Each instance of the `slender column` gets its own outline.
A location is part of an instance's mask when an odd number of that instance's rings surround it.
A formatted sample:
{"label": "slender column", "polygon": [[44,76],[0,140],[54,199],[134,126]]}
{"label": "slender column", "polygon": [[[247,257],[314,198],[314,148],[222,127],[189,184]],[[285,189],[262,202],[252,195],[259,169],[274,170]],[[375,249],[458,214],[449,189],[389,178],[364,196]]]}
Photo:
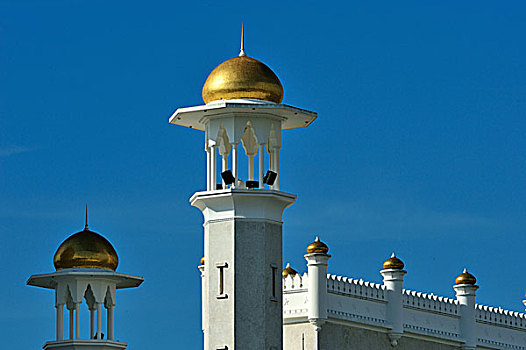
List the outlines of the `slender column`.
{"label": "slender column", "polygon": [[[460,335],[464,342],[462,346],[462,350],[473,350],[477,348],[476,316],[476,311],[475,307],[476,299],[476,291],[478,287],[475,280],[472,284],[457,284],[453,286],[459,306],[460,322]],[[466,269],[463,273],[467,273]]]}
{"label": "slender column", "polygon": [[202,312],[202,331],[205,332],[205,324],[206,316],[205,311],[206,313],[205,294],[205,268],[204,264],[198,266],[199,272],[200,270],[201,284],[201,290]]}
{"label": "slender column", "polygon": [[102,339],[102,330],[101,332],[102,324],[102,304],[100,303],[96,303],[97,307],[97,334],[96,339]]}
{"label": "slender column", "polygon": [[[391,327],[388,335],[393,347],[397,346],[399,340],[402,336],[404,331],[403,326],[403,286],[404,276],[407,272],[403,269],[403,265],[399,266],[393,266],[396,268],[389,268],[381,270],[380,272],[383,277],[383,283],[386,289],[387,303],[387,308],[386,312],[387,320]],[[396,258],[393,252],[391,259]],[[385,268],[389,266],[384,263]]]}
{"label": "slender column", "polygon": [[215,190],[217,181],[216,179],[217,177],[217,152],[216,147],[215,145],[211,147],[211,172],[212,170],[211,179],[211,190]]}
{"label": "slender column", "polygon": [[[321,330],[321,326],[325,323],[328,317],[327,312],[327,300],[328,296],[327,285],[327,275],[328,261],[331,256],[329,254],[321,252],[315,252],[313,253],[309,253],[304,256],[307,261],[308,275],[307,284],[308,282],[308,297],[309,301],[308,320],[314,327],[317,333]],[[315,241],[319,241],[317,237]]]}
{"label": "slender column", "polygon": [[114,340],[114,305],[108,305],[107,310],[107,339],[110,340]]}
{"label": "slender column", "polygon": [[260,188],[264,188],[263,178],[264,174],[264,152],[265,154],[264,147],[265,147],[264,144],[260,144],[259,149],[259,186]]}
{"label": "slender column", "polygon": [[233,175],[235,179],[233,187],[235,187],[237,186],[238,174],[238,147],[239,143],[233,143],[232,146],[232,165]]}
{"label": "slender column", "polygon": [[252,181],[254,178],[254,156],[252,155],[253,156],[248,155],[248,180]]}
{"label": "slender column", "polygon": [[210,191],[212,187],[211,186],[211,157],[210,148],[208,147],[206,147],[205,151],[206,151],[207,173],[207,191]]}
{"label": "slender column", "polygon": [[280,188],[280,172],[279,153],[279,148],[276,148],[274,151],[274,170],[277,174],[277,178],[276,179],[274,188],[277,190],[281,189]]}
{"label": "slender column", "polygon": [[74,305],[72,308],[68,308],[69,312],[69,339],[74,339]]}
{"label": "slender column", "polygon": [[95,336],[95,308],[90,308],[90,339]]}
{"label": "slender column", "polygon": [[56,341],[63,340],[63,314],[64,304],[56,304],[57,313],[56,326]]}
{"label": "slender column", "polygon": [[80,337],[80,303],[75,303],[75,339],[79,339]]}
{"label": "slender column", "polygon": [[[228,170],[228,155],[226,154],[224,155],[222,155],[222,172]],[[223,188],[226,188],[226,184],[224,180],[222,180]]]}
{"label": "slender column", "polygon": [[[272,171],[276,172],[275,169],[274,150],[270,151],[269,152],[269,169]],[[269,188],[274,189],[274,184]]]}

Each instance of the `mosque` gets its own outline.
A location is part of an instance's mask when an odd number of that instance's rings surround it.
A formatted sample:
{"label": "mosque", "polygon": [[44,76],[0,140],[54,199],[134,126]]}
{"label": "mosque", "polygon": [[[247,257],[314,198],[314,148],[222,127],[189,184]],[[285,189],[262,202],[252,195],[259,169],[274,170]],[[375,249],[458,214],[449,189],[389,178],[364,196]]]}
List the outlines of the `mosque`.
{"label": "mosque", "polygon": [[[305,247],[306,272],[302,276],[288,264],[283,270],[282,249],[282,213],[295,202],[297,196],[280,190],[280,158],[282,131],[310,126],[318,115],[314,112],[282,104],[283,88],[278,78],[268,66],[246,55],[242,39],[240,55],[221,63],[208,77],[202,91],[204,105],[176,109],[169,123],[205,132],[206,190],[195,193],[190,199],[190,204],[201,210],[204,218],[204,255],[198,267],[202,284],[202,327],[205,350],[305,350],[386,349],[415,350],[494,349],[526,350],[526,314],[483,305],[476,304],[477,279],[465,269],[454,281],[455,299],[403,289],[405,263],[393,254],[381,266],[383,284],[329,274],[330,248],[318,238]],[[117,289],[138,287],[143,281],[143,277],[117,272],[118,258],[116,251],[106,238],[89,230],[86,216],[85,229],[67,238],[58,248],[54,257],[55,272],[30,276],[26,284],[55,290],[56,337],[42,345],[45,350],[97,350],[126,349],[127,343],[115,340],[115,310]],[[90,315],[89,332],[80,329],[79,315],[85,304]],[[69,319],[64,323],[64,305]],[[90,334],[89,339],[82,338],[80,334]]]}

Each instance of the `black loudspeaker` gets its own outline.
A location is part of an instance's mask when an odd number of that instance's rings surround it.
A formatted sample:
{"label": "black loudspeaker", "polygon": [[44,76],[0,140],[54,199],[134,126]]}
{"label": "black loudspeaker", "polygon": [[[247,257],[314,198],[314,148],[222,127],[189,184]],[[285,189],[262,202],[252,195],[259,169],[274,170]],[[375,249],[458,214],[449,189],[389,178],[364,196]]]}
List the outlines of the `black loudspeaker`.
{"label": "black loudspeaker", "polygon": [[222,171],[221,176],[226,185],[230,185],[234,183],[235,182],[235,178],[232,173],[231,170],[227,170],[223,172]]}
{"label": "black loudspeaker", "polygon": [[254,189],[259,188],[259,182],[257,181],[253,181],[247,180],[246,183],[246,187],[250,189]]}
{"label": "black loudspeaker", "polygon": [[263,183],[268,185],[271,186],[273,185],[277,177],[277,173],[273,171],[269,170],[268,170],[265,175],[263,179]]}

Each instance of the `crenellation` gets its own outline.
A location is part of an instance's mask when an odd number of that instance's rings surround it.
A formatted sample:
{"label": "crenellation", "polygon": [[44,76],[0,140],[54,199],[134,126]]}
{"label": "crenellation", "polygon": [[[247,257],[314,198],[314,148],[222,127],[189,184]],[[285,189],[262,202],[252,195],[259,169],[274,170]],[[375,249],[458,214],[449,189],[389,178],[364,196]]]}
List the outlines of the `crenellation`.
{"label": "crenellation", "polygon": [[408,307],[425,310],[452,315],[458,315],[458,302],[457,300],[425,293],[403,289],[403,303],[404,307]]}
{"label": "crenellation", "polygon": [[385,300],[385,286],[376,283],[365,281],[362,279],[359,280],[336,275],[328,274],[327,277],[327,284],[328,292],[349,295],[354,297],[377,300]]}
{"label": "crenellation", "polygon": [[283,278],[283,290],[287,290],[302,289],[304,288],[304,283],[306,283],[307,279],[307,273],[305,273],[302,277],[299,273],[295,275],[289,275]]}
{"label": "crenellation", "polygon": [[498,308],[477,304],[476,305],[476,318],[477,322],[481,322],[504,326],[508,327],[512,327],[522,329],[526,329],[526,314],[514,311],[506,310],[499,307]]}

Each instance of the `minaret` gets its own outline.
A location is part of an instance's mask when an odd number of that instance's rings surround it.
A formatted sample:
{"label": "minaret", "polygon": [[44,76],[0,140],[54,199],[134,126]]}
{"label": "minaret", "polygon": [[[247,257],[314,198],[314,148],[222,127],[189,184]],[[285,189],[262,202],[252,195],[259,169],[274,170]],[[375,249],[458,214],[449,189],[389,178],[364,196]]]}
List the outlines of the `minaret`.
{"label": "minaret", "polygon": [[[115,339],[115,319],[116,293],[117,289],[138,287],[143,281],[142,277],[115,272],[118,265],[118,257],[112,245],[102,236],[88,229],[86,209],[86,222],[84,230],[72,235],[63,242],[56,251],[54,258],[54,264],[56,272],[45,274],[33,275],[27,280],[28,285],[55,290],[56,326],[56,335],[55,340],[46,342],[43,347],[46,350],[58,349],[63,350],[73,350],[77,349],[96,350],[125,349],[128,344]],[[80,312],[89,312],[90,324],[85,326],[80,324]],[[64,305],[69,312],[68,320],[64,323]],[[102,330],[102,322],[105,315],[106,329]],[[81,307],[82,302],[86,304],[87,310],[83,311]],[[107,309],[104,316],[102,308]],[[64,336],[65,329],[68,335]]]}
{"label": "minaret", "polygon": [[202,211],[204,218],[204,281],[203,285],[204,311],[203,331],[205,350],[275,350],[282,349],[282,290],[280,274],[282,267],[282,211],[295,202],[296,196],[280,190],[280,166],[281,130],[308,126],[316,117],[316,113],[281,104],[283,96],[283,88],[277,76],[264,64],[246,55],[243,42],[240,55],[222,63],[211,72],[204,85],[202,93],[205,105],[177,109],[170,119],[170,123],[204,131],[207,175],[205,191],[195,193],[190,200],[191,204]]}

